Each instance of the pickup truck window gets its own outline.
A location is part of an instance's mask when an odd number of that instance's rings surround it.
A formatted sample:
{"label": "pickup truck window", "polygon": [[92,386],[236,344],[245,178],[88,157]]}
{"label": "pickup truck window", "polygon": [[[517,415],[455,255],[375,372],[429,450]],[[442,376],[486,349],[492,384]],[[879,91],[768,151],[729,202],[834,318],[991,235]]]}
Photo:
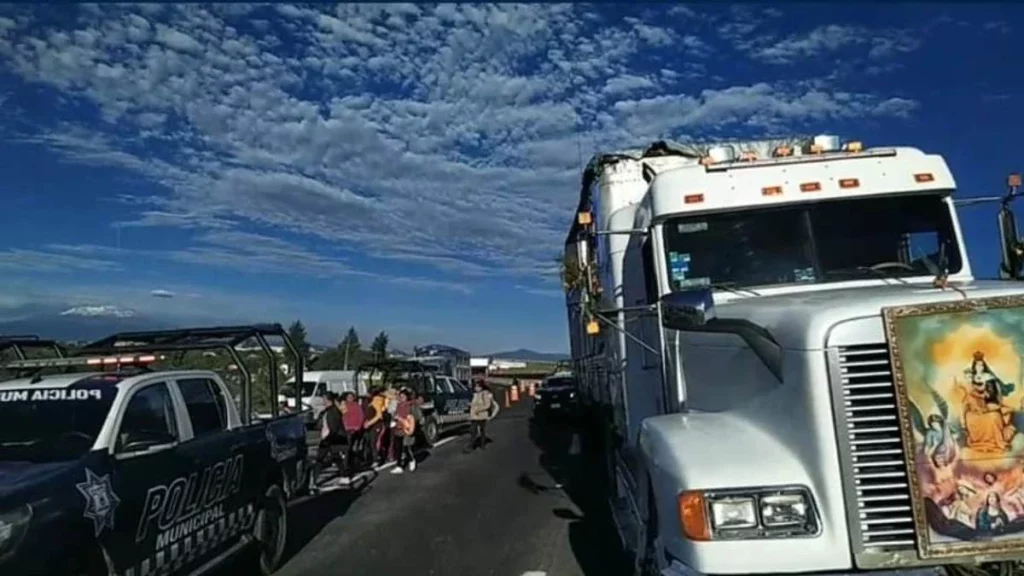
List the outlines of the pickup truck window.
{"label": "pickup truck window", "polygon": [[438,388],[440,392],[445,393],[453,393],[455,390],[450,380],[450,379],[446,378],[438,378]]}
{"label": "pickup truck window", "polygon": [[195,378],[191,379],[183,379],[176,381],[183,396],[192,426],[194,435],[197,438],[222,431],[226,428],[227,421],[224,400],[216,383],[207,378]]}
{"label": "pickup truck window", "polygon": [[175,442],[179,439],[173,402],[165,383],[155,383],[138,390],[133,395],[126,408],[117,437],[116,451],[120,453],[141,451],[154,446]]}
{"label": "pickup truck window", "polygon": [[0,461],[51,462],[75,460],[91,450],[117,394],[117,387],[109,384],[84,387],[77,385],[66,388],[47,388],[41,382],[37,387],[21,389],[5,389],[0,392]]}

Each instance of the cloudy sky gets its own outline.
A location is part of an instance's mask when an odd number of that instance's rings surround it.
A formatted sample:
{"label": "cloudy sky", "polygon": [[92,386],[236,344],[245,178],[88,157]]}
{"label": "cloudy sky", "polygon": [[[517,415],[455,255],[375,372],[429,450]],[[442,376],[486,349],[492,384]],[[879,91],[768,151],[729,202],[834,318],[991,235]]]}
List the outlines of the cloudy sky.
{"label": "cloudy sky", "polygon": [[[482,352],[522,346],[548,351],[566,350],[563,306],[552,264],[575,207],[581,157],[664,138],[700,140],[830,132],[876,145],[910,145],[945,154],[965,196],[998,193],[1007,170],[1023,169],[1024,86],[1015,62],[1023,9],[1018,6],[879,4],[809,6],[468,5],[219,6],[98,5],[0,6],[0,298],[0,318],[39,306],[105,305],[198,320],[305,320],[316,341],[331,342],[351,323],[366,333],[387,328],[399,342],[440,340]],[[965,212],[975,267],[986,276],[996,269],[991,207]]]}

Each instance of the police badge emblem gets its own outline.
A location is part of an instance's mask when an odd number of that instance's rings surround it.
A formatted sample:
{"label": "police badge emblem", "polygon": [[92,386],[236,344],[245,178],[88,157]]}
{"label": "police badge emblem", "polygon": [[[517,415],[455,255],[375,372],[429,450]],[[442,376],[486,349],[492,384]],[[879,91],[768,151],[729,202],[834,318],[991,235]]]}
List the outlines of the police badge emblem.
{"label": "police badge emblem", "polygon": [[96,537],[99,536],[104,528],[114,529],[115,510],[120,502],[120,498],[113,491],[109,475],[98,476],[90,470],[86,468],[86,481],[75,485],[77,489],[85,499],[85,508],[83,512],[84,517],[92,520]]}

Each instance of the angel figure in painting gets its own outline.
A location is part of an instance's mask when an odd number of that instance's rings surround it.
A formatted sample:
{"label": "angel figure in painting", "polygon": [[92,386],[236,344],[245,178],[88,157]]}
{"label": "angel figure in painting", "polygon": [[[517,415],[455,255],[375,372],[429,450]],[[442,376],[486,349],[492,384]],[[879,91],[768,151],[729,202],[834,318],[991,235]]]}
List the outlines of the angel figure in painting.
{"label": "angel figure in painting", "polygon": [[933,401],[938,409],[939,414],[931,413],[926,421],[919,408],[911,401],[910,406],[910,414],[913,425],[916,430],[923,438],[923,447],[925,455],[934,469],[940,470],[952,467],[958,457],[958,445],[956,432],[950,426],[948,422],[948,403],[938,394],[933,390],[929,390]]}
{"label": "angel figure in painting", "polygon": [[1003,398],[1013,392],[1014,384],[1005,383],[992,372],[985,360],[983,351],[974,353],[970,367],[965,370],[966,385],[956,381],[955,385],[962,407],[962,421],[966,434],[966,446],[974,451],[986,453],[1006,452],[1010,447],[1010,443],[1017,431],[1016,427],[1012,424],[1013,411],[1003,404]]}
{"label": "angel figure in painting", "polygon": [[1009,518],[1002,506],[1001,499],[998,493],[993,491],[988,494],[985,502],[978,510],[975,521],[976,521],[977,530],[981,532],[990,532],[1009,526]]}

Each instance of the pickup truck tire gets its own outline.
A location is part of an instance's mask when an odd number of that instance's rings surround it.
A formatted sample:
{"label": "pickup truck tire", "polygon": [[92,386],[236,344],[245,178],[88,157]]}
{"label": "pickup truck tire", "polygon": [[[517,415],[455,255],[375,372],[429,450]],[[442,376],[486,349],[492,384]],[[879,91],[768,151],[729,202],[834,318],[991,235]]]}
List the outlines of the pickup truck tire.
{"label": "pickup truck tire", "polygon": [[435,415],[430,415],[425,419],[423,427],[423,436],[427,446],[432,447],[437,442],[440,432],[440,427]]}
{"label": "pickup truck tire", "polygon": [[288,510],[283,491],[280,486],[273,484],[266,491],[255,521],[253,528],[256,541],[255,560],[260,574],[264,576],[274,573],[279,567],[283,560],[288,533]]}

